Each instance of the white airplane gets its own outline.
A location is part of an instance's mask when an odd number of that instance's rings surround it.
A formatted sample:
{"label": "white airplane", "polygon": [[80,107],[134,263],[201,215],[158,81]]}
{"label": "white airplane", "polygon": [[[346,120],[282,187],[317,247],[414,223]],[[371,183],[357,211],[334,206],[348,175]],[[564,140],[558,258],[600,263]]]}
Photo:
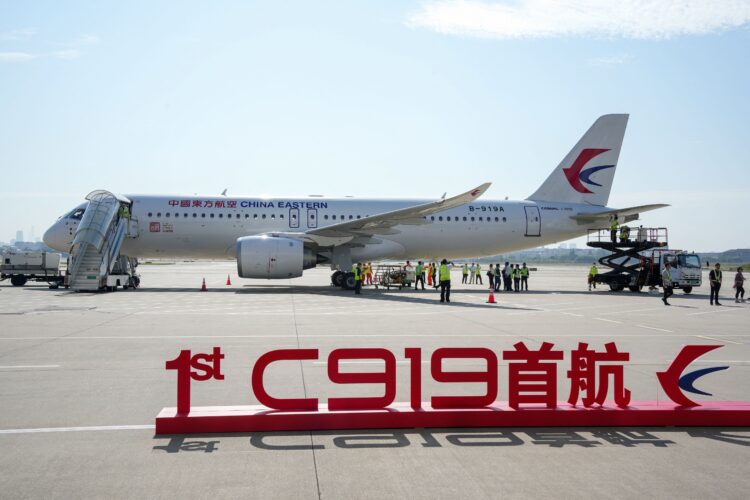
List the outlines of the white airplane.
{"label": "white airplane", "polygon": [[[636,220],[641,212],[668,206],[657,204],[616,209],[606,208],[628,119],[628,114],[613,114],[599,117],[541,186],[524,201],[479,200],[491,183],[486,183],[458,196],[436,200],[328,198],[316,196],[267,198],[222,196],[113,195],[105,191],[97,191],[88,196],[105,193],[128,206],[131,214],[126,235],[119,248],[120,254],[133,258],[155,258],[236,259],[239,277],[246,278],[287,279],[301,276],[304,270],[323,264],[334,270],[332,281],[339,286],[353,285],[350,270],[353,262],[389,259],[455,259],[494,255],[558,242],[585,235],[589,229],[607,226],[615,213],[621,222]],[[59,219],[44,235],[44,243],[59,251],[69,252],[88,205],[87,201]]]}

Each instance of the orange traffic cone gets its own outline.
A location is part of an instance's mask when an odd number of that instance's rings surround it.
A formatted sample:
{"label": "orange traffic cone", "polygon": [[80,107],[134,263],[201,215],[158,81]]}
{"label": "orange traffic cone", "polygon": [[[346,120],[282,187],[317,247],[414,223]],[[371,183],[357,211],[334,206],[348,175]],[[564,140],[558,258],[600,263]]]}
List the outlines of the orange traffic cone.
{"label": "orange traffic cone", "polygon": [[207,291],[206,283],[205,278],[203,278],[202,283],[200,290],[201,291]]}
{"label": "orange traffic cone", "polygon": [[227,278],[226,285],[231,285],[230,275],[228,274]]}
{"label": "orange traffic cone", "polygon": [[492,304],[496,304],[497,302],[495,301],[494,294],[494,289],[492,288],[490,288],[489,292],[489,296],[487,301],[486,303]]}

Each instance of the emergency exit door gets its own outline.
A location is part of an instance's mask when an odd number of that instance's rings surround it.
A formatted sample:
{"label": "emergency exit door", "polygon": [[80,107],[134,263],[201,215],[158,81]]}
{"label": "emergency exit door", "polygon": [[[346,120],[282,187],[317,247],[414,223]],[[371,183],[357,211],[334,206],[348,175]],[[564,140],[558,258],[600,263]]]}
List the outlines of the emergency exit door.
{"label": "emergency exit door", "polygon": [[299,228],[299,209],[297,208],[292,208],[290,209],[289,210],[289,227],[292,228]]}
{"label": "emergency exit door", "polygon": [[318,223],[317,220],[317,209],[308,209],[307,212],[307,220],[308,228],[317,228]]}
{"label": "emergency exit door", "polygon": [[524,207],[526,218],[526,229],[525,236],[530,237],[539,237],[541,234],[541,219],[540,215],[539,208],[535,206],[526,206]]}

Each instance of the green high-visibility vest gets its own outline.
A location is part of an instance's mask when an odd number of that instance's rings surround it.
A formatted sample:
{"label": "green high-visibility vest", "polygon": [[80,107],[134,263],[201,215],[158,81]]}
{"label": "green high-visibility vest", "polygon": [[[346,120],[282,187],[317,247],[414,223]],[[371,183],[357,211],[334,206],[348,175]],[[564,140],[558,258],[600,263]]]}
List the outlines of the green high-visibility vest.
{"label": "green high-visibility vest", "polygon": [[355,267],[354,274],[355,281],[361,281],[361,269],[357,267]]}
{"label": "green high-visibility vest", "polygon": [[476,270],[476,275],[479,276],[481,275],[481,266],[478,264],[477,263]]}
{"label": "green high-visibility vest", "polygon": [[416,267],[416,275],[421,275],[423,272],[423,265],[419,264]]}
{"label": "green high-visibility vest", "polygon": [[619,226],[619,221],[615,219],[615,220],[612,221],[610,227],[611,230],[616,230]]}
{"label": "green high-visibility vest", "polygon": [[462,269],[462,274],[464,275],[468,275],[469,271],[468,266],[466,265],[464,265]]}
{"label": "green high-visibility vest", "polygon": [[439,270],[439,280],[442,281],[450,281],[450,272],[449,267],[445,264],[441,264]]}
{"label": "green high-visibility vest", "polygon": [[722,271],[719,270],[719,271],[714,270],[714,281],[716,281],[720,283],[722,282]]}
{"label": "green high-visibility vest", "polygon": [[590,276],[595,276],[598,274],[598,270],[596,266],[592,266],[590,270]]}
{"label": "green high-visibility vest", "polygon": [[520,269],[521,275],[523,277],[528,277],[529,275],[529,269],[526,267]]}

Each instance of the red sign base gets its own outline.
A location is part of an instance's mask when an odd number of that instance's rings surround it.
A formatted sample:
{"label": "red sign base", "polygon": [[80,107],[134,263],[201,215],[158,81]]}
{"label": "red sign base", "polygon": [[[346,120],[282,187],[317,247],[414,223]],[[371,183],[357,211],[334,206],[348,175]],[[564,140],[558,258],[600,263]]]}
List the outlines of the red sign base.
{"label": "red sign base", "polygon": [[176,408],[164,408],[155,419],[156,434],[232,433],[236,432],[416,428],[527,427],[616,427],[647,426],[750,427],[750,402],[727,401],[706,403],[696,407],[681,407],[670,402],[642,401],[632,403],[627,408],[609,407],[586,408],[581,406],[573,407],[564,402],[551,409],[545,407],[513,409],[504,402],[497,402],[491,406],[477,409],[432,409],[427,402],[421,410],[414,410],[407,403],[395,404],[381,410],[328,410],[327,405],[320,405],[318,411],[275,411],[263,406],[231,406],[193,407],[187,414],[178,414]]}

